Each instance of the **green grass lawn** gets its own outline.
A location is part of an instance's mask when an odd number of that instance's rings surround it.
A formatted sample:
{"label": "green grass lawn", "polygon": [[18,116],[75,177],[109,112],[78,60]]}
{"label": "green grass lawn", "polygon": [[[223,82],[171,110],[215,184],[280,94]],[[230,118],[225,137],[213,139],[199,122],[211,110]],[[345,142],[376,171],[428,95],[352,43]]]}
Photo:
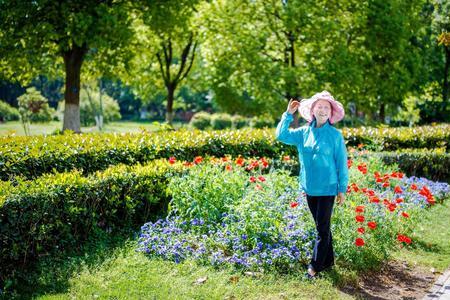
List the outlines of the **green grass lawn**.
{"label": "green grass lawn", "polygon": [[[305,270],[301,269],[295,274],[284,275],[270,274],[261,274],[257,277],[252,277],[230,269],[218,270],[189,261],[178,264],[158,259],[151,259],[135,251],[136,238],[122,238],[112,244],[107,237],[87,246],[81,255],[67,255],[61,258],[52,258],[44,259],[37,271],[29,275],[28,284],[22,288],[28,291],[27,296],[39,299],[324,299],[322,298],[351,299],[355,297],[340,291],[343,286],[355,286],[358,279],[355,272],[344,269],[338,265],[331,272],[327,273],[320,279],[313,282],[306,281],[303,277]],[[401,249],[393,254],[393,258],[409,262],[419,268],[435,268],[440,272],[450,267],[450,228],[447,224],[450,219],[450,198],[445,204],[432,207],[419,224],[414,237],[415,246],[408,249]],[[206,277],[206,282],[196,285],[197,280]]]}
{"label": "green grass lawn", "polygon": [[[139,132],[143,130],[152,131],[156,130],[160,127],[152,122],[117,121],[119,122],[113,122],[105,125],[103,132]],[[30,129],[32,135],[52,134],[54,132],[62,129],[62,122],[53,121],[53,122],[42,124],[31,124]],[[19,121],[14,121],[0,124],[0,135],[7,135],[11,134],[20,135],[25,135],[22,125]],[[82,127],[81,130],[83,132],[99,132],[98,127],[92,126],[94,127]],[[186,124],[178,122],[174,122],[174,127],[178,128],[186,126]]]}

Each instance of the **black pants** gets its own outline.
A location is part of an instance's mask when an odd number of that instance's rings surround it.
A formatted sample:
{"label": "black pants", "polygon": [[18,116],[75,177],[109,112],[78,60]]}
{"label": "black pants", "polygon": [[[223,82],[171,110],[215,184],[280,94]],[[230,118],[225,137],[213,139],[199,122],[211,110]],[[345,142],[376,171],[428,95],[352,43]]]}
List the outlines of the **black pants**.
{"label": "black pants", "polygon": [[308,205],[314,219],[317,231],[317,236],[312,257],[310,264],[316,272],[319,272],[333,265],[334,265],[334,255],[332,243],[332,235],[330,229],[330,221],[334,204],[335,196],[311,196],[307,195],[307,199]]}

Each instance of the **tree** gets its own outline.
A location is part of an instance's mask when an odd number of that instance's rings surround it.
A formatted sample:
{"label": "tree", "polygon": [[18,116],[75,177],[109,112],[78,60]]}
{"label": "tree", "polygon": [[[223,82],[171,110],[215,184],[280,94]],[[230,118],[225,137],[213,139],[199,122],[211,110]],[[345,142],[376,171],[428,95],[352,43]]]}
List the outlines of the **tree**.
{"label": "tree", "polygon": [[128,11],[129,6],[127,1],[97,0],[63,1],[48,1],[42,0],[24,1],[6,0],[0,2],[0,37],[2,41],[0,48],[0,66],[2,75],[26,83],[39,74],[45,74],[52,77],[63,72],[65,79],[65,89],[64,93],[65,105],[63,130],[70,129],[76,132],[80,132],[80,112],[79,108],[80,76],[84,61],[94,64],[108,72],[114,65],[126,62],[127,56],[125,48],[132,36]]}
{"label": "tree", "polygon": [[156,97],[164,88],[166,95],[166,121],[171,125],[174,115],[173,110],[176,90],[188,76],[193,66],[198,44],[196,34],[189,22],[195,11],[196,0],[168,1],[141,0],[139,3],[141,8],[135,24],[138,40],[133,51],[136,54],[130,74],[125,75],[127,82],[134,86],[137,94],[146,100]]}
{"label": "tree", "polygon": [[439,45],[443,48],[444,52],[444,68],[442,76],[442,112],[446,111],[449,99],[449,84],[450,58],[450,1],[446,0],[434,0],[434,16],[432,24],[433,29],[437,36],[437,41]]}
{"label": "tree", "polygon": [[[364,93],[369,100],[369,105],[373,103],[378,106],[378,116],[381,122],[385,119],[387,105],[396,110],[407,93],[412,87],[415,82],[421,61],[418,51],[418,47],[412,44],[413,38],[419,27],[419,14],[421,6],[421,1],[412,1],[406,2],[399,0],[369,0],[367,8],[366,26],[364,31],[365,41],[364,46],[370,59],[364,66]],[[376,110],[376,106],[371,106],[372,110]]]}

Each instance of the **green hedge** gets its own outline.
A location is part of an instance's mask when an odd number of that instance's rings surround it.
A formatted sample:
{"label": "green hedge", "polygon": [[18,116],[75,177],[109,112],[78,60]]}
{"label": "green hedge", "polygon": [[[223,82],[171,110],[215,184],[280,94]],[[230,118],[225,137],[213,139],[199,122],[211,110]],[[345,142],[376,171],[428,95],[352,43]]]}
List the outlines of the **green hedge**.
{"label": "green hedge", "polygon": [[368,127],[354,128],[343,128],[344,138],[348,141],[348,145],[355,146],[359,144],[363,144],[371,150],[384,151],[394,151],[409,148],[440,148],[445,147],[449,152],[450,134],[450,124],[440,124],[442,125],[431,126],[392,128],[372,128]]}
{"label": "green hedge", "polygon": [[214,131],[183,131],[133,134],[86,134],[82,135],[68,134],[60,136],[0,138],[0,180],[10,180],[17,176],[22,176],[29,179],[37,177],[45,173],[55,172],[64,172],[77,169],[85,175],[121,163],[129,165],[146,162],[155,159],[175,156],[180,159],[190,160],[199,155],[209,155],[219,157],[229,154],[233,156],[262,156],[273,157],[280,153],[295,153],[295,148],[275,142],[273,133],[268,130],[262,130],[242,129],[244,130]]}
{"label": "green hedge", "polygon": [[[274,129],[246,129],[237,130],[203,131],[194,130],[190,131],[183,130],[172,132],[143,133],[135,134],[85,134],[81,135],[69,134],[59,136],[19,137],[0,137],[0,180],[10,180],[17,176],[22,176],[29,179],[38,177],[45,173],[55,172],[64,172],[77,169],[85,175],[120,163],[131,165],[139,162],[143,163],[154,159],[175,156],[181,159],[189,160],[198,155],[209,155],[221,157],[226,154],[249,156],[261,156],[272,157],[284,154],[294,155],[296,150],[275,140]],[[450,125],[441,125],[411,128],[372,129],[374,128],[342,129],[348,146],[356,146],[364,143],[365,148],[377,151],[389,151],[406,148],[428,148],[441,147],[449,151],[450,131]]]}
{"label": "green hedge", "polygon": [[88,177],[84,177],[79,172],[75,172],[43,176],[33,181],[22,181],[14,186],[7,182],[0,183],[0,285],[9,276],[13,275],[18,265],[22,266],[34,261],[37,257],[48,254],[56,249],[63,251],[68,248],[75,248],[97,230],[113,232],[122,228],[139,226],[148,220],[151,214],[163,212],[168,203],[169,197],[166,193],[166,186],[169,178],[175,174],[182,172],[183,168],[181,164],[170,165],[165,161],[157,160],[146,166],[115,166],[101,173],[99,172]]}

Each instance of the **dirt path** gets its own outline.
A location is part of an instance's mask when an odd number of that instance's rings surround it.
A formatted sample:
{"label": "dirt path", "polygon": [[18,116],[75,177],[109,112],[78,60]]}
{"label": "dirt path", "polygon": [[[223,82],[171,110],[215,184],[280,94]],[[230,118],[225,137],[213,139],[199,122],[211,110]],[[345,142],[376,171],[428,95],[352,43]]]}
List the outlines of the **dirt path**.
{"label": "dirt path", "polygon": [[401,261],[392,261],[382,268],[380,272],[372,273],[367,274],[361,277],[358,288],[350,287],[345,287],[342,292],[352,295],[358,298],[365,299],[422,299],[427,293],[441,273],[413,266]]}

